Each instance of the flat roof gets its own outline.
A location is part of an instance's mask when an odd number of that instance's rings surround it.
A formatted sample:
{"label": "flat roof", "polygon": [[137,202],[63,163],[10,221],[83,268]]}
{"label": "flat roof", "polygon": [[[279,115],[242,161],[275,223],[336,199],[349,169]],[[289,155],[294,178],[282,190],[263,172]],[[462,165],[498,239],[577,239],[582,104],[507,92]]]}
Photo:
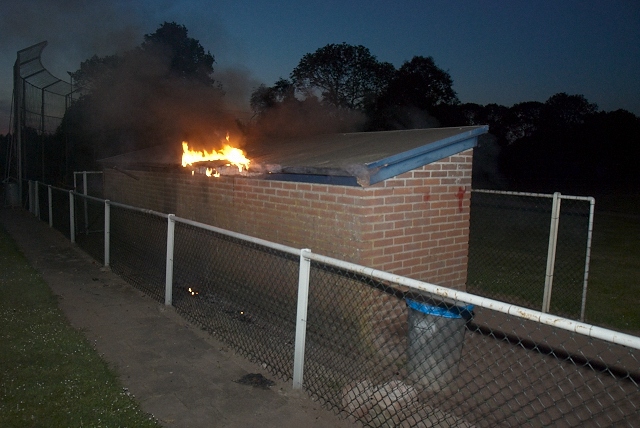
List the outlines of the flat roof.
{"label": "flat roof", "polygon": [[[291,181],[328,183],[367,186],[477,146],[477,137],[488,132],[488,126],[457,127],[332,134],[327,134],[296,138],[278,139],[266,139],[252,142],[245,147],[246,155],[264,178]],[[101,160],[102,165],[126,168],[180,165],[182,149],[180,143],[170,146],[162,145]]]}

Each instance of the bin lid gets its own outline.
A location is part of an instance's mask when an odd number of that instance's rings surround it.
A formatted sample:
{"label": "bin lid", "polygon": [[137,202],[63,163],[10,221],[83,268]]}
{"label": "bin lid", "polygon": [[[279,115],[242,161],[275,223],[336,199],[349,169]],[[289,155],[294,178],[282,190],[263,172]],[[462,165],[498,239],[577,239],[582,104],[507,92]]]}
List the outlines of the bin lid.
{"label": "bin lid", "polygon": [[406,302],[409,307],[422,313],[447,318],[457,319],[462,318],[469,318],[474,307],[474,305],[458,306],[450,306],[444,305],[438,306],[416,301],[410,299],[406,299]]}

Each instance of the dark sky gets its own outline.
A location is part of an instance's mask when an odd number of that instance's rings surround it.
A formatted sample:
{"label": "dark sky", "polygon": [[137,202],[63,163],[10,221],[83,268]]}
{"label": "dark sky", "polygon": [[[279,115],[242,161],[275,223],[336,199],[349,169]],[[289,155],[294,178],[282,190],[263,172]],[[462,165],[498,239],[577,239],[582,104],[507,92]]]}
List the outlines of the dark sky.
{"label": "dark sky", "polygon": [[432,56],[437,65],[451,73],[456,91],[462,102],[512,104],[525,101],[544,101],[557,92],[581,94],[604,110],[627,109],[640,116],[640,2],[636,0],[521,0],[499,1],[486,0],[320,1],[205,1],[78,0],[62,1],[34,0],[25,2],[3,1],[0,5],[0,133],[7,133],[12,89],[12,67],[18,50],[45,40],[50,43],[43,53],[43,63],[57,77],[68,79],[67,71],[77,71],[80,62],[92,56],[111,54],[141,44],[144,34],[153,33],[163,21],[174,21],[187,27],[190,36],[199,40],[216,58],[214,77],[225,85],[229,97],[246,107],[250,92],[260,83],[272,84],[280,77],[287,77],[303,55],[330,43],[345,43],[366,46],[379,60],[391,62],[397,67],[415,55]]}

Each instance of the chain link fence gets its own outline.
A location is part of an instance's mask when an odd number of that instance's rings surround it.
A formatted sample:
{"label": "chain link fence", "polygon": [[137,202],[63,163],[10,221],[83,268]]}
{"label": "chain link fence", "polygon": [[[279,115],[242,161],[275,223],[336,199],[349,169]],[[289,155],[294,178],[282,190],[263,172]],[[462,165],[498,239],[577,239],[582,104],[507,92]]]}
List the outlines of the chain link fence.
{"label": "chain link fence", "polygon": [[[533,309],[537,309],[574,319],[584,320],[584,306],[586,298],[593,214],[593,198],[559,195],[557,229],[553,231],[554,195],[473,190],[471,197],[471,206],[468,279],[467,283],[468,291]],[[545,284],[548,292],[545,297]]]}
{"label": "chain link fence", "polygon": [[[172,304],[178,312],[280,378],[297,382],[315,399],[341,416],[367,427],[525,427],[640,426],[640,339],[630,336],[494,300],[401,277],[300,250],[274,244],[164,214],[108,202],[106,232],[112,269],[157,301]],[[76,209],[81,213],[85,196],[74,193]],[[303,290],[305,266],[308,266],[308,295]],[[75,224],[82,223],[83,215],[75,214]],[[301,313],[301,296],[308,298]]]}
{"label": "chain link fence", "polygon": [[18,184],[21,203],[27,200],[22,182],[28,179],[49,182],[60,182],[66,173],[65,168],[69,166],[68,149],[66,142],[55,136],[66,111],[72,102],[73,88],[70,81],[65,81],[51,74],[43,65],[41,59],[42,52],[47,45],[45,41],[18,51],[13,70],[13,97],[11,113],[11,133],[6,155],[6,170],[2,181]]}
{"label": "chain link fence", "polygon": [[48,185],[35,181],[25,181],[26,201],[30,212],[43,221],[48,222],[50,226],[56,229],[69,239],[71,238],[70,221],[70,200],[69,193],[70,189],[61,188]]}
{"label": "chain link fence", "polygon": [[133,210],[120,204],[110,203],[110,266],[114,272],[155,300],[163,303],[165,299],[165,287],[167,236],[167,215],[145,210]]}
{"label": "chain link fence", "polygon": [[291,379],[293,363],[299,262],[299,257],[188,224],[177,222],[175,231],[174,268],[172,302],[177,311],[232,346],[247,358],[262,365],[283,379]]}

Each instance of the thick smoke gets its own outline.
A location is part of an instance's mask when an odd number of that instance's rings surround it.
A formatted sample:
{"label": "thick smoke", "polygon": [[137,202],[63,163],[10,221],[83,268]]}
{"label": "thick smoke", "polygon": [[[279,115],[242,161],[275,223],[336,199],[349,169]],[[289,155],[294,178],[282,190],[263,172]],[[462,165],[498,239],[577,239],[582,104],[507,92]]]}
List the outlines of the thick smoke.
{"label": "thick smoke", "polygon": [[81,62],[93,55],[106,55],[124,51],[133,47],[139,42],[144,30],[130,2],[115,2],[96,0],[71,0],[65,1],[32,0],[28,1],[0,1],[0,101],[0,133],[8,132],[13,77],[12,73],[17,51],[44,41],[48,41],[48,46],[43,52],[43,63],[52,74],[61,79],[70,79],[66,71],[75,71]]}
{"label": "thick smoke", "polygon": [[[96,159],[162,143],[174,143],[179,147],[182,140],[188,141],[193,148],[220,148],[228,131],[233,145],[242,146],[246,139],[259,141],[267,137],[291,136],[360,130],[365,116],[326,107],[314,99],[278,106],[259,118],[253,117],[248,104],[251,94],[259,85],[247,69],[215,63],[213,77],[220,86],[209,87],[186,85],[179,81],[166,79],[168,64],[159,59],[141,55],[118,69],[105,85],[97,87],[89,117],[83,117],[87,129],[99,140],[93,150]],[[4,59],[0,67],[6,81],[10,83],[12,66],[17,51],[45,40],[49,43],[43,54],[43,63],[54,75],[65,80],[69,78],[67,71],[77,71],[81,62],[95,56],[124,55],[142,43],[144,34],[152,33],[160,23],[151,21],[150,15],[134,2],[106,2],[98,0],[76,0],[56,2],[45,0],[36,0],[27,2],[9,1],[0,3],[1,52]],[[7,84],[0,97],[3,127],[7,126],[10,108],[11,88]],[[203,46],[215,56],[217,46]]]}
{"label": "thick smoke", "polygon": [[224,91],[217,85],[211,86],[176,77],[171,72],[168,57],[141,51],[124,55],[125,60],[94,87],[87,105],[89,109],[87,132],[98,138],[105,136],[114,136],[112,140],[101,142],[103,157],[163,144],[171,144],[181,148],[181,141],[188,141],[192,149],[220,149],[228,132],[234,140],[233,145],[240,145],[242,141],[236,114],[227,104]]}
{"label": "thick smoke", "polygon": [[275,139],[280,138],[300,137],[312,135],[361,131],[366,123],[366,117],[364,113],[352,110],[340,109],[322,102],[313,96],[302,100],[297,99],[286,101],[264,112],[261,116],[257,118],[251,130],[251,141],[258,143],[263,138]]}
{"label": "thick smoke", "polygon": [[129,2],[107,2],[99,0],[77,0],[53,2],[46,0],[35,0],[26,2],[2,2],[0,17],[2,32],[2,49],[12,53],[11,58],[15,60],[15,52],[22,49],[45,40],[49,42],[49,46],[45,52],[47,65],[58,71],[75,70],[80,61],[95,54],[104,55],[124,51],[136,45],[143,33],[143,27]]}

